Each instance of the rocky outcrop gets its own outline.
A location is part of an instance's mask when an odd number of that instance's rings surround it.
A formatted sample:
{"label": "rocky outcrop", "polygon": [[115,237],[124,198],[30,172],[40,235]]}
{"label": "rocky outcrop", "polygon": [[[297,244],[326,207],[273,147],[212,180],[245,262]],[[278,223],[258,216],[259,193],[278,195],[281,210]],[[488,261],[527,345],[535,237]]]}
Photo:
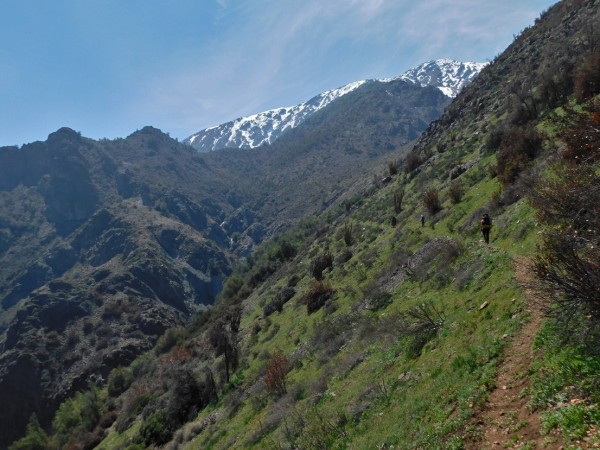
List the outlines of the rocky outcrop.
{"label": "rocky outcrop", "polygon": [[[225,189],[222,203],[217,194],[206,203],[199,194],[202,188],[192,182],[189,188],[164,188],[151,183],[164,166],[170,164],[169,172],[184,176],[186,168],[195,164],[189,151],[155,129],[142,130],[128,141],[98,143],[84,138],[72,130],[62,129],[49,136],[48,140],[14,148],[0,148],[0,317],[5,334],[0,341],[0,449],[22,434],[30,414],[35,413],[43,425],[48,425],[57,406],[76,390],[86,388],[90,377],[105,381],[113,367],[128,364],[153,345],[166,329],[180,325],[199,307],[212,304],[231,269],[231,257],[228,253],[229,236],[217,225],[225,217],[221,205],[228,205]],[[153,169],[132,164],[127,161],[138,152],[157,161]],[[170,157],[169,151],[179,152],[184,162],[158,160]],[[210,236],[210,227],[216,225],[220,233],[214,241]],[[164,173],[157,178],[167,185],[170,179]]]}

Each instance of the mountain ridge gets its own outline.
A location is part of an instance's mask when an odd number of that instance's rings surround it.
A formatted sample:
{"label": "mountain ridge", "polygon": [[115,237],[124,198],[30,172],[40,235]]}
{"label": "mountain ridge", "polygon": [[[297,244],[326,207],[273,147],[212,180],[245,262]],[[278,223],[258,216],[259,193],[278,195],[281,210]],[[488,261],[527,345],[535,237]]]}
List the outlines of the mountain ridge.
{"label": "mountain ridge", "polygon": [[387,83],[397,80],[403,80],[423,87],[432,86],[441,90],[444,95],[452,98],[480,72],[487,63],[461,62],[448,59],[439,59],[424,63],[412,69],[397,77],[358,81],[350,83],[336,89],[329,90],[295,106],[277,108],[233,120],[220,125],[205,129],[186,138],[183,142],[202,152],[208,152],[225,148],[237,148],[250,149],[275,142],[282,134],[296,127],[318,111],[326,107],[332,102],[357,89],[367,84],[374,83]]}

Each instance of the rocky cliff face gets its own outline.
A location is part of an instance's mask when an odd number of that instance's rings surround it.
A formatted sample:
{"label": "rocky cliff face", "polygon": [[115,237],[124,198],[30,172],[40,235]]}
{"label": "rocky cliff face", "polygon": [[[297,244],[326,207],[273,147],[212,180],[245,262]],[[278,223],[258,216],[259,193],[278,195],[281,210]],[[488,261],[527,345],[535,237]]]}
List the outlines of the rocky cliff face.
{"label": "rocky cliff face", "polygon": [[[90,379],[105,380],[112,368],[130,363],[140,353],[152,347],[159,336],[168,328],[182,324],[194,311],[212,304],[230,270],[233,256],[220,244],[228,239],[220,236],[220,222],[230,206],[222,199],[218,181],[212,182],[215,205],[200,205],[203,188],[194,183],[177,188],[180,178],[194,180],[194,170],[202,174],[201,161],[194,160],[191,152],[156,130],[146,129],[125,140],[98,143],[84,138],[70,129],[61,129],[42,142],[0,150],[0,227],[2,238],[0,250],[0,325],[4,334],[0,356],[0,423],[2,429],[0,447],[9,443],[22,428],[33,411],[45,425],[51,420],[54,410],[67,395],[86,386]],[[159,184],[154,184],[155,171],[162,171]],[[131,162],[143,156],[150,159],[135,165]]]}

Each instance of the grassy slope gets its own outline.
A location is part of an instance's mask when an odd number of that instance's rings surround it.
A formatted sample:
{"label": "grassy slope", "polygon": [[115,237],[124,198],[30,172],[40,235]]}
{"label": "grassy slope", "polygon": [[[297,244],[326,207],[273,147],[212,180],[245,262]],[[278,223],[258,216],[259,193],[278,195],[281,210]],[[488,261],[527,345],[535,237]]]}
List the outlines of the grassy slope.
{"label": "grassy slope", "polygon": [[[310,447],[311,442],[335,442],[334,447],[375,448],[383,444],[405,448],[458,446],[474,407],[485,399],[485,393],[494,384],[495,366],[501,354],[504,335],[514,333],[525,316],[520,291],[513,280],[512,255],[529,253],[535,241],[535,222],[531,210],[522,202],[515,203],[494,219],[495,226],[490,247],[482,243],[472,212],[485,207],[500,185],[485,174],[489,158],[483,158],[460,178],[466,190],[462,202],[454,206],[446,201],[435,227],[420,228],[421,183],[431,175],[424,173],[405,185],[405,209],[395,229],[388,224],[393,211],[392,195],[402,183],[399,179],[367,198],[361,206],[335,221],[327,235],[317,240],[289,266],[281,270],[282,284],[292,272],[304,277],[297,286],[299,294],[286,304],[281,314],[275,313],[250,345],[253,324],[262,320],[262,305],[277,290],[274,285],[254,293],[246,303],[247,313],[242,323],[247,367],[238,375],[249,386],[259,379],[266,363],[264,355],[279,349],[296,361],[288,379],[288,394],[280,399],[259,392],[260,401],[249,397],[231,418],[217,423],[190,442],[189,448],[243,448],[290,443],[295,438],[284,435],[285,421],[299,443]],[[451,236],[463,250],[453,261],[435,260],[415,279],[408,279],[393,289],[390,305],[377,311],[353,312],[382,273],[390,275],[397,271],[398,249],[417,250],[433,238]],[[309,284],[309,254],[316,254],[328,247],[337,255],[345,248],[342,236],[343,223],[352,222],[356,241],[351,247],[353,257],[342,266],[336,265],[326,278],[336,290],[337,310],[327,315],[323,309],[309,316],[299,299]],[[403,337],[399,325],[408,309],[428,301],[444,312],[446,319],[437,337],[427,343],[420,356],[414,355],[410,337]],[[227,417],[226,398],[216,408],[220,417]],[[198,422],[216,412],[211,409],[200,414]],[[447,165],[442,159],[454,159],[451,151],[435,165]],[[302,424],[290,424],[296,415],[303,417]],[[485,301],[489,307],[479,309]]]}
{"label": "grassy slope", "polygon": [[[173,436],[181,448],[362,448],[462,448],[465,439],[472,440],[480,432],[469,420],[495,385],[496,370],[508,337],[516,333],[527,316],[523,293],[514,280],[513,257],[533,255],[540,233],[533,211],[523,199],[507,206],[498,205],[499,182],[488,175],[488,166],[496,158],[474,150],[482,143],[473,141],[470,148],[452,148],[432,160],[427,169],[414,177],[396,176],[388,186],[377,189],[355,200],[349,212],[341,208],[328,215],[328,231],[311,235],[295,259],[285,264],[245,300],[240,334],[243,360],[226,393]],[[532,406],[548,410],[541,416],[545,430],[560,428],[568,448],[577,448],[576,440],[596,431],[600,418],[592,401],[568,403],[577,398],[579,381],[593,379],[598,362],[563,344],[550,323],[544,327],[536,343],[541,350],[529,376],[533,377]],[[332,302],[313,314],[308,314],[301,298],[311,287],[311,261],[328,248],[337,259],[324,278],[336,291]],[[412,318],[406,313],[423,304],[433,305],[445,318],[443,325],[421,348],[405,326]],[[280,397],[267,392],[262,379],[268,359],[278,349],[288,356],[292,367],[287,379],[287,393]],[[456,244],[454,251],[441,250],[431,262],[411,265],[411,275],[399,283],[407,255],[418,254],[442,238],[451,238]],[[421,229],[422,193],[432,182],[440,190],[443,209]],[[299,278],[295,296],[278,312],[265,319],[262,308],[295,276]],[[474,165],[458,178],[464,190],[461,203],[453,204],[447,199],[448,169],[466,161]],[[477,223],[482,210],[493,210],[494,227],[490,246],[481,241]],[[114,432],[98,448],[125,448],[135,435],[139,422],[122,435]],[[393,194],[404,189],[403,211],[396,215],[399,223],[392,228]],[[354,242],[349,248],[344,242],[344,226],[352,223]],[[550,140],[554,139],[552,118],[539,126]],[[343,264],[338,258],[349,249],[353,256]],[[364,307],[379,302],[379,308]]]}

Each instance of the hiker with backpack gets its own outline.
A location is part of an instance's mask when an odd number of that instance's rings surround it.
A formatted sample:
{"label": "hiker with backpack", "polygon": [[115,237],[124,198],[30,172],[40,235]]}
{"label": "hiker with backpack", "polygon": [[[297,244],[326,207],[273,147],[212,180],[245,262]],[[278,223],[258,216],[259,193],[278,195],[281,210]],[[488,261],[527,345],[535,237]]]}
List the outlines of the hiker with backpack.
{"label": "hiker with backpack", "polygon": [[488,243],[489,245],[489,239],[490,231],[492,226],[491,219],[487,213],[484,213],[480,222],[480,228],[484,239],[487,245]]}

